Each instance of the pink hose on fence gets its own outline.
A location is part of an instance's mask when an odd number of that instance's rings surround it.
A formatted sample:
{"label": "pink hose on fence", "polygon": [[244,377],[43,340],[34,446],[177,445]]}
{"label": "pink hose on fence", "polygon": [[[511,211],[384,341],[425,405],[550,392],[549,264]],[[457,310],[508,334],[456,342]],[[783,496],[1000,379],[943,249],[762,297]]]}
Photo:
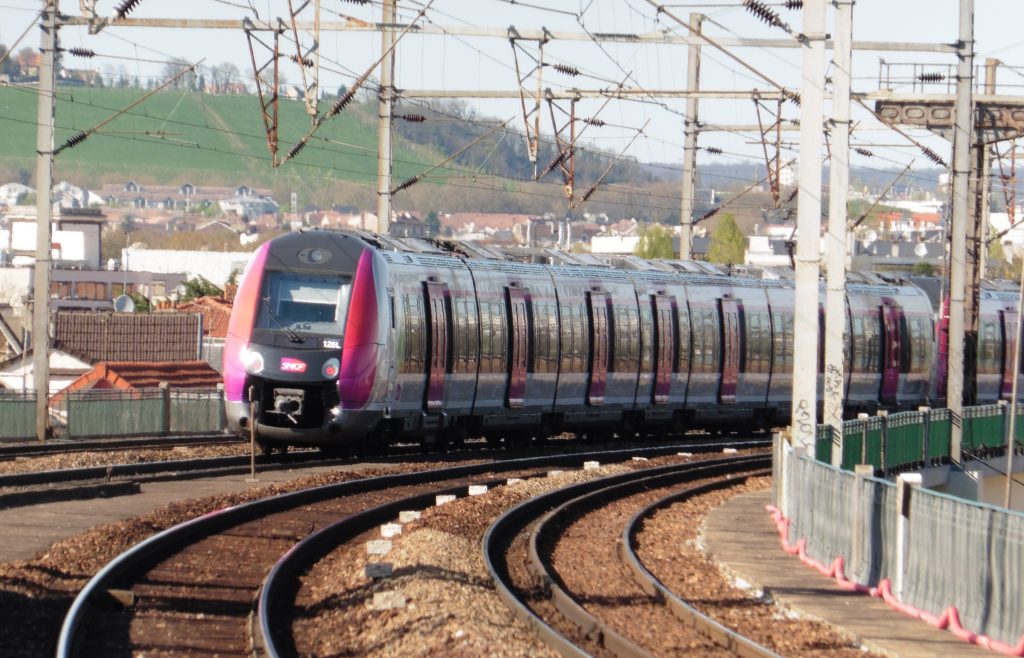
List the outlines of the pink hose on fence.
{"label": "pink hose on fence", "polygon": [[797,555],[801,561],[815,569],[827,577],[833,578],[841,589],[860,592],[881,599],[891,607],[912,617],[920,619],[939,629],[947,629],[959,638],[997,652],[1010,656],[1024,656],[1024,634],[1016,645],[1010,645],[962,628],[956,606],[949,605],[939,617],[898,600],[891,590],[891,583],[889,579],[882,579],[877,587],[869,587],[849,580],[844,573],[844,557],[838,556],[828,566],[812,558],[806,553],[806,538],[801,538],[793,545],[787,540],[790,522],[775,506],[769,505],[765,507],[769,512],[779,534],[782,547],[787,554]]}

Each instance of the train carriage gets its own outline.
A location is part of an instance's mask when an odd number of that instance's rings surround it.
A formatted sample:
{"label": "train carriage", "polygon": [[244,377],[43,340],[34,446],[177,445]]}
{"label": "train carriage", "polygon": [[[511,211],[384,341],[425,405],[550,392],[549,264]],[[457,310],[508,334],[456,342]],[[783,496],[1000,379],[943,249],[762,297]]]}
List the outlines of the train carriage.
{"label": "train carriage", "polygon": [[[407,440],[442,442],[474,435],[513,439],[546,436],[565,429],[594,434],[677,431],[700,426],[748,428],[780,421],[788,415],[794,348],[794,294],[791,280],[737,274],[706,264],[675,261],[649,262],[629,257],[581,258],[555,252],[500,254],[482,247],[447,248],[424,241],[401,242],[364,232],[299,231],[268,242],[256,251],[241,280],[225,347],[226,408],[230,427],[237,432],[253,431],[264,446],[313,445],[331,446]],[[869,275],[852,275],[847,292],[846,412],[912,408],[933,400],[937,358],[934,303],[916,285]],[[982,301],[978,363],[978,401],[1008,397],[1013,375],[1012,341],[1017,321],[1009,289],[988,287]],[[822,387],[823,349],[819,346],[819,395]]]}

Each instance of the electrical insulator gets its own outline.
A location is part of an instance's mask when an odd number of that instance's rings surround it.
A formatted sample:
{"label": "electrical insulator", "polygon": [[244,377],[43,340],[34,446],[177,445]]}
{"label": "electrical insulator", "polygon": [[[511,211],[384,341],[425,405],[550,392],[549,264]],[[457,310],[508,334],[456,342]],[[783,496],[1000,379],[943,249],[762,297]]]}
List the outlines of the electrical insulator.
{"label": "electrical insulator", "polygon": [[747,10],[755,16],[767,24],[774,27],[783,27],[782,22],[776,12],[758,0],[744,0],[744,5]]}
{"label": "electrical insulator", "polygon": [[58,150],[62,150],[72,148],[80,144],[88,138],[88,132],[80,131],[68,139]]}
{"label": "electrical insulator", "polygon": [[293,145],[286,155],[286,159],[291,159],[295,157],[306,146],[307,142],[305,141],[300,141]]}
{"label": "electrical insulator", "polygon": [[342,0],[353,4],[364,5],[369,4],[370,0]]}
{"label": "electrical insulator", "polygon": [[416,114],[408,114],[398,117],[408,122],[415,123],[422,123],[426,121],[426,117],[424,115]]}
{"label": "electrical insulator", "polygon": [[596,192],[597,187],[596,185],[590,187],[583,195],[580,202],[582,203],[588,201],[592,195]]}
{"label": "electrical insulator", "polygon": [[698,219],[696,223],[709,219],[719,213],[721,206],[712,209],[706,212]]}
{"label": "electrical insulator", "polygon": [[926,72],[918,75],[918,81],[926,83],[937,83],[942,82],[947,78],[944,74],[936,72]]}
{"label": "electrical insulator", "polygon": [[799,188],[794,188],[787,197],[784,203],[788,203],[792,201],[796,196]]}
{"label": "electrical insulator", "polygon": [[396,187],[392,193],[396,193],[410,187],[419,181],[419,177],[413,177],[404,181]]}
{"label": "electrical insulator", "polygon": [[792,102],[798,106],[801,104],[801,99],[800,94],[788,89],[784,88],[780,91],[784,98]]}
{"label": "electrical insulator", "polygon": [[352,88],[346,92],[347,93],[336,101],[328,113],[328,116],[332,117],[336,115],[340,112],[350,103],[354,96],[356,88]]}
{"label": "electrical insulator", "polygon": [[946,167],[947,165],[943,159],[932,149],[924,145],[920,145],[921,151],[928,159],[932,161],[939,166]]}
{"label": "electrical insulator", "polygon": [[791,10],[797,10],[803,8],[803,0],[787,0],[784,4],[785,8]]}
{"label": "electrical insulator", "polygon": [[115,15],[116,19],[124,19],[130,12],[134,10],[141,0],[123,0],[115,9]]}
{"label": "electrical insulator", "polygon": [[290,60],[298,64],[307,68],[311,68],[315,65],[312,59],[307,57],[301,58],[297,55],[291,55]]}
{"label": "electrical insulator", "polygon": [[548,164],[538,178],[542,177],[554,169],[562,163],[565,159],[567,155],[565,151],[562,151]]}
{"label": "electrical insulator", "polygon": [[865,148],[859,147],[855,147],[854,151],[859,154],[866,157],[872,157],[874,156],[873,152]]}
{"label": "electrical insulator", "polygon": [[92,50],[85,48],[76,47],[72,47],[67,50],[67,52],[78,57],[89,58],[95,57],[96,53]]}
{"label": "electrical insulator", "polygon": [[585,124],[592,125],[598,127],[602,127],[606,125],[606,122],[600,119],[591,117],[592,118],[586,118],[583,120]]}
{"label": "electrical insulator", "polygon": [[573,77],[580,75],[580,72],[577,68],[567,64],[557,63],[552,66],[555,70],[565,75]]}
{"label": "electrical insulator", "polygon": [[718,147],[704,147],[705,152],[709,154],[713,154],[715,155],[724,153],[722,149]]}

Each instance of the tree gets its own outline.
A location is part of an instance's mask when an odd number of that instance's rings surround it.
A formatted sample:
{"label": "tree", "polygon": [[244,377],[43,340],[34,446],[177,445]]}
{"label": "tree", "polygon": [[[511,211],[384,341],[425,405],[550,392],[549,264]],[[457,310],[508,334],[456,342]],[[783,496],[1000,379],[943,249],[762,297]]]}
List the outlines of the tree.
{"label": "tree", "polygon": [[926,261],[917,261],[912,268],[912,274],[916,276],[932,276],[934,273],[934,268],[932,264]]}
{"label": "tree", "polygon": [[429,211],[425,219],[425,223],[427,227],[429,236],[434,237],[439,236],[441,232],[441,226],[437,211]]}
{"label": "tree", "polygon": [[708,262],[723,264],[742,264],[744,261],[746,238],[736,225],[733,214],[724,214],[712,233],[711,240],[707,256]]}
{"label": "tree", "polygon": [[185,292],[180,301],[188,301],[199,297],[208,296],[219,297],[223,294],[222,290],[201,276],[196,276],[189,280],[184,284]]}
{"label": "tree", "polygon": [[210,74],[214,93],[226,93],[230,88],[233,82],[240,77],[240,72],[237,66],[230,62],[224,62],[213,67]]}
{"label": "tree", "polygon": [[[162,82],[169,80],[191,66],[191,64],[185,59],[176,57],[169,61],[164,67],[161,77]],[[196,74],[194,69],[175,80],[171,87],[180,90],[190,90],[194,89],[196,81]]]}
{"label": "tree", "polygon": [[659,225],[655,225],[643,230],[636,248],[635,247],[634,254],[645,259],[655,259],[660,258],[671,259],[675,256],[671,235],[665,228]]}

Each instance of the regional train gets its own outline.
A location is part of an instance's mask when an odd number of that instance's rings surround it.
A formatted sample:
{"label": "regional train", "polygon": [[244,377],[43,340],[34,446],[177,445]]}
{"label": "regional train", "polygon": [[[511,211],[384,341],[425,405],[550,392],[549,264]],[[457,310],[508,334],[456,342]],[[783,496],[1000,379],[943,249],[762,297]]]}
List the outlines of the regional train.
{"label": "regional train", "polygon": [[[394,238],[361,231],[300,230],[266,242],[254,253],[240,281],[223,354],[228,427],[242,435],[253,433],[266,451],[298,444],[343,449],[409,441],[443,445],[476,436],[513,441],[544,438],[568,430],[592,436],[675,433],[698,427],[747,429],[788,423],[795,337],[793,280],[768,270],[734,270],[692,261],[648,261],[629,256],[600,257],[541,249],[495,249],[483,245]],[[945,358],[936,281],[851,273],[847,289],[845,412],[909,409],[942,401]],[[1012,385],[1017,292],[1011,284],[987,282],[981,294],[975,392],[979,403],[1009,397]],[[818,309],[823,326],[824,289],[822,285]],[[819,348],[819,400],[824,355]]]}

